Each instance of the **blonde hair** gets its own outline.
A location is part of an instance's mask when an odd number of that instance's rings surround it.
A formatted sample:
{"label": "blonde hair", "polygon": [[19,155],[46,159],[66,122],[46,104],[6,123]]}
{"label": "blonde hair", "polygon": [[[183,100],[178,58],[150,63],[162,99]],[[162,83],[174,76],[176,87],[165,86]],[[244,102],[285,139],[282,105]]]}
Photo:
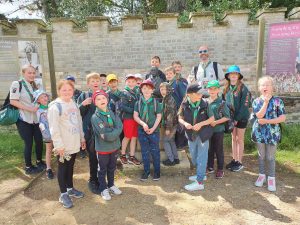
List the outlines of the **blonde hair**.
{"label": "blonde hair", "polygon": [[268,81],[271,82],[272,87],[274,88],[274,79],[270,76],[265,76],[261,77],[258,81],[258,86],[261,86],[264,82]]}
{"label": "blonde hair", "polygon": [[170,67],[165,68],[164,72],[165,70],[165,74],[166,73],[170,71],[172,71],[175,75],[175,70],[172,66],[168,66]]}
{"label": "blonde hair", "polygon": [[93,72],[91,73],[87,75],[86,76],[86,80],[88,84],[90,80],[93,79],[99,79],[100,81],[100,74],[95,72]]}
{"label": "blonde hair", "polygon": [[[36,71],[36,69],[33,65],[29,64],[25,64],[27,65],[23,65],[21,69],[22,74],[24,74],[26,71],[27,70],[31,68],[34,69],[35,73]],[[32,84],[33,90],[37,90],[38,88],[37,84],[36,84],[34,80],[31,84]]]}
{"label": "blonde hair", "polygon": [[57,92],[59,92],[63,85],[67,84],[71,86],[73,90],[75,89],[74,84],[71,80],[59,80],[57,87]]}

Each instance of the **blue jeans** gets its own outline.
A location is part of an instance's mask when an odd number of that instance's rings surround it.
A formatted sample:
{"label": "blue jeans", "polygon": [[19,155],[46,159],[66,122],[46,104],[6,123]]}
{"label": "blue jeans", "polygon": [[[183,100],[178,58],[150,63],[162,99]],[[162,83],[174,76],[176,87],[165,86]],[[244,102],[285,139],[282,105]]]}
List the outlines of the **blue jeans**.
{"label": "blue jeans", "polygon": [[153,159],[154,173],[159,174],[160,174],[160,157],[159,142],[160,136],[159,132],[155,132],[151,134],[147,134],[143,129],[139,129],[138,132],[138,139],[141,147],[142,159],[143,159],[144,171],[145,173],[150,174],[150,153]]}
{"label": "blue jeans", "polygon": [[195,141],[192,141],[188,140],[189,150],[191,155],[192,161],[192,162],[196,167],[197,182],[202,182],[206,173],[206,169],[208,157],[209,140],[208,140],[203,143],[201,141],[200,137],[197,137]]}

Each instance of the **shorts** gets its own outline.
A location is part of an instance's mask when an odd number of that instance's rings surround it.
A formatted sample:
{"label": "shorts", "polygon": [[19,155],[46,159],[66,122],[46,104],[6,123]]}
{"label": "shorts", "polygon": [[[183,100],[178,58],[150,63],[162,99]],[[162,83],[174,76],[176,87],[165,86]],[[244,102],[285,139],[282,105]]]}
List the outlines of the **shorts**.
{"label": "shorts", "polygon": [[236,126],[234,126],[240,129],[243,129],[247,127],[248,121],[249,120],[243,119],[239,121],[238,121]]}
{"label": "shorts", "polygon": [[124,135],[125,137],[130,139],[134,137],[136,138],[138,135],[138,123],[133,119],[124,119],[123,122],[123,127]]}

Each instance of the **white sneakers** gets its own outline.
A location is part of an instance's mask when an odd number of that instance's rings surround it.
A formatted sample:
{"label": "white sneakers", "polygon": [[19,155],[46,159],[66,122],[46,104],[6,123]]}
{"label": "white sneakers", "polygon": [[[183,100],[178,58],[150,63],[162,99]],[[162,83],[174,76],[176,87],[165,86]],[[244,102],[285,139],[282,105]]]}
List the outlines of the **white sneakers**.
{"label": "white sneakers", "polygon": [[114,185],[115,186],[110,187],[109,190],[112,194],[117,195],[121,195],[122,193],[122,192],[119,188]]}
{"label": "white sneakers", "polygon": [[276,186],[275,177],[268,177],[268,190],[272,192],[275,192],[276,190]]}
{"label": "white sneakers", "polygon": [[255,186],[260,187],[262,187],[266,180],[266,175],[264,174],[259,174],[259,175],[255,183]]}
{"label": "white sneakers", "polygon": [[[269,191],[274,192],[276,191],[276,186],[275,177],[268,177],[267,181],[268,189]],[[259,175],[255,183],[255,186],[260,187],[264,186],[263,185],[266,181],[266,175],[264,174],[259,174]]]}
{"label": "white sneakers", "polygon": [[203,183],[200,183],[196,181],[195,181],[192,183],[184,186],[185,190],[190,191],[204,190],[204,186]]}
{"label": "white sneakers", "polygon": [[103,199],[107,201],[111,200],[111,194],[110,196],[109,191],[110,190],[106,189],[105,190],[101,192],[101,195]]}
{"label": "white sneakers", "polygon": [[107,201],[111,200],[111,196],[110,193],[114,194],[115,195],[121,195],[122,193],[122,192],[119,188],[114,185],[115,186],[109,187],[111,188],[106,189],[103,191],[101,193],[102,198]]}

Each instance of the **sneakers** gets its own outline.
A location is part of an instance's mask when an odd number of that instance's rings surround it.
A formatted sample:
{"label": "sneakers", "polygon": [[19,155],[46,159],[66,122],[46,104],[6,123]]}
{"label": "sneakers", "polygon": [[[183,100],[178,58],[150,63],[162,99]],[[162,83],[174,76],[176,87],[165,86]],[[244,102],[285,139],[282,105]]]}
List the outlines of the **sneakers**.
{"label": "sneakers", "polygon": [[275,177],[268,177],[268,190],[272,192],[275,192],[276,190],[276,186]]}
{"label": "sneakers", "polygon": [[214,169],[215,168],[209,167],[207,169],[207,173],[210,174],[215,172]]}
{"label": "sneakers", "polygon": [[153,181],[159,181],[160,179],[160,173],[154,173],[153,177]]}
{"label": "sneakers", "polygon": [[200,182],[195,181],[192,183],[184,186],[185,190],[189,191],[204,190],[204,186],[202,182],[198,183]]}
{"label": "sneakers", "polygon": [[59,202],[62,203],[63,207],[65,208],[69,208],[73,207],[73,203],[71,199],[67,193],[63,193],[65,194],[61,194],[59,198]]}
{"label": "sneakers", "polygon": [[128,161],[125,154],[120,156],[120,160],[122,164],[127,164],[128,162]]}
{"label": "sneakers", "polygon": [[180,164],[180,160],[178,159],[174,159],[175,164]]}
{"label": "sneakers", "polygon": [[79,151],[80,158],[83,158],[81,159],[86,158],[87,154],[85,150],[80,150],[80,153]]}
{"label": "sneakers", "polygon": [[122,192],[119,188],[114,185],[115,186],[110,187],[109,190],[112,194],[117,195],[121,195],[122,193]]}
{"label": "sneakers", "polygon": [[47,169],[46,171],[46,175],[48,179],[53,179],[54,177],[54,175],[52,169]]}
{"label": "sneakers", "polygon": [[224,176],[224,171],[222,170],[217,170],[216,177],[216,179],[222,179]]}
{"label": "sneakers", "polygon": [[98,181],[90,180],[88,182],[88,187],[91,192],[95,194],[100,194],[99,189],[99,185]]}
{"label": "sneakers", "polygon": [[[191,181],[197,181],[197,175],[192,175],[194,176],[190,176],[189,179]],[[207,176],[205,175],[203,179],[203,181],[206,181],[207,180]]]}
{"label": "sneakers", "polygon": [[40,169],[42,171],[46,169],[47,167],[44,161],[40,160],[42,161],[37,161],[36,164],[39,170]]}
{"label": "sneakers", "polygon": [[259,174],[259,175],[255,183],[255,186],[258,187],[262,187],[266,180],[266,175],[264,174]]}
{"label": "sneakers", "polygon": [[33,166],[27,167],[25,167],[25,174],[29,175],[34,174],[36,174],[42,172],[42,169],[38,167],[31,165]]}
{"label": "sneakers", "polygon": [[110,190],[106,189],[100,193],[102,194],[101,195],[103,199],[107,201],[111,200],[111,195],[110,197],[109,191]]}
{"label": "sneakers", "polygon": [[231,171],[236,172],[238,172],[244,168],[244,166],[242,165],[243,164],[238,161],[235,161],[235,164],[232,166]]}
{"label": "sneakers", "polygon": [[137,160],[135,156],[131,156],[127,159],[129,160],[126,159],[128,163],[131,164],[135,165],[139,165],[142,163],[138,160]]}
{"label": "sneakers", "polygon": [[164,164],[162,165],[169,166],[174,166],[176,164],[175,161],[175,159],[173,162],[168,159],[162,162]]}
{"label": "sneakers", "polygon": [[232,160],[229,164],[226,165],[226,169],[232,170],[231,169],[235,164],[236,161],[233,159]]}
{"label": "sneakers", "polygon": [[79,191],[74,188],[71,188],[71,189],[67,191],[68,195],[72,197],[79,198],[80,198],[84,197],[84,193]]}
{"label": "sneakers", "polygon": [[144,172],[141,177],[140,180],[142,181],[146,181],[148,179],[149,175],[149,173]]}

